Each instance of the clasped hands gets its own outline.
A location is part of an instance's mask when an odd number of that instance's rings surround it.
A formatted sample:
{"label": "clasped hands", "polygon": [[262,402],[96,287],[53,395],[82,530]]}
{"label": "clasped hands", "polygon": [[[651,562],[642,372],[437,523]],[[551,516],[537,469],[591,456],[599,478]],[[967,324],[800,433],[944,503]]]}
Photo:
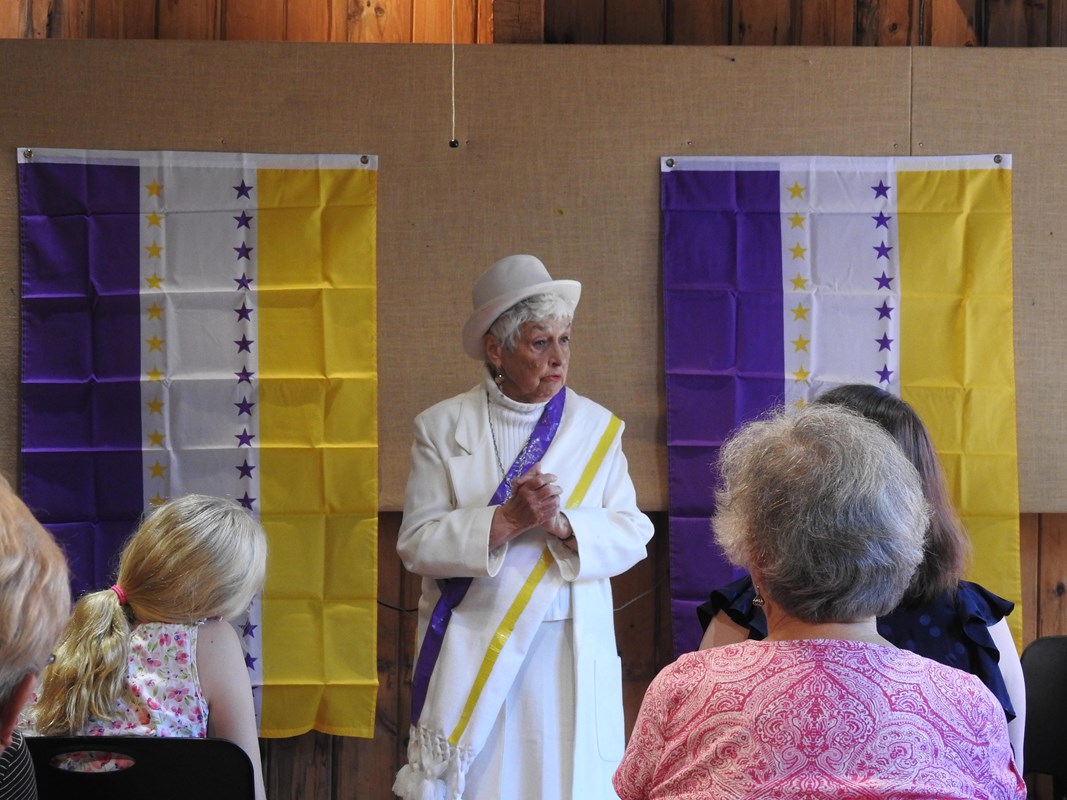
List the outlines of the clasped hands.
{"label": "clasped hands", "polygon": [[556,482],[557,478],[554,474],[542,472],[539,461],[512,482],[512,496],[502,505],[497,507],[490,530],[490,548],[496,548],[533,527],[541,527],[551,536],[555,536],[573,549],[577,546],[569,520],[560,510],[560,497],[563,489]]}

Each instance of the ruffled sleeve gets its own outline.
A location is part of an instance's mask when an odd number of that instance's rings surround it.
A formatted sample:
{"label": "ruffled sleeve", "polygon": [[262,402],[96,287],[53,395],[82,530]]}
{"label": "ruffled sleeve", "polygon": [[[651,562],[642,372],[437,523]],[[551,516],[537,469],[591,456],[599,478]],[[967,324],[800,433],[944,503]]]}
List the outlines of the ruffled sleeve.
{"label": "ruffled sleeve", "polygon": [[1014,719],[1015,713],[999,664],[1000,653],[988,629],[1013,611],[1014,605],[977,584],[961,580],[956,593],[946,593],[934,601],[912,606],[901,606],[878,620],[878,632],[896,646],[977,676],[997,698],[1004,710],[1008,721]]}
{"label": "ruffled sleeve", "polygon": [[1015,718],[1015,713],[999,664],[1000,653],[990,633],[990,627],[1009,615],[1014,610],[1014,603],[991,592],[978,584],[961,580],[956,599],[958,611],[963,622],[965,634],[972,644],[974,652],[972,672],[979,677],[994,694],[1004,709],[1008,722]]}
{"label": "ruffled sleeve", "polygon": [[708,600],[697,608],[697,613],[702,629],[706,630],[712,619],[720,611],[726,613],[732,622],[748,630],[748,638],[759,640],[766,638],[767,632],[766,619],[762,610],[752,604],[755,593],[751,577],[745,576],[713,591]]}

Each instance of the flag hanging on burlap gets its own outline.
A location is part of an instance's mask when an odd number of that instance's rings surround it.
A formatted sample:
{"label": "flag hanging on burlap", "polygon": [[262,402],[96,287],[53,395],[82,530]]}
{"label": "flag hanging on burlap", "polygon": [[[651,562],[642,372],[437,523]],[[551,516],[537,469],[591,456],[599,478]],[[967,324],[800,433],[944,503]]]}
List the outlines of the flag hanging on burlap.
{"label": "flag hanging on burlap", "polygon": [[259,517],[269,537],[268,569],[265,591],[238,625],[257,695],[262,736],[291,736],[313,729],[342,735],[373,736],[377,680],[376,649],[377,544],[376,205],[377,162],[374,156],[58,150],[19,148],[18,163],[22,276],[21,489],[25,501],[58,538],[70,559],[76,592],[107,587],[117,565],[117,554],[144,512],[177,495],[193,492],[231,497]]}
{"label": "flag hanging on burlap", "polygon": [[[968,577],[1016,603],[1020,602],[1019,523],[1013,352],[1011,170],[1010,155],[950,157],[864,158],[831,157],[663,158],[661,162],[662,253],[665,327],[672,618],[676,651],[695,650],[701,634],[695,610],[712,589],[740,576],[715,547],[709,527],[718,447],[735,427],[774,406],[806,403],[825,390],[844,383],[871,383],[906,399],[928,426],[946,472],[950,490],[974,545]],[[1021,608],[1008,618],[1018,640],[1021,630]]]}

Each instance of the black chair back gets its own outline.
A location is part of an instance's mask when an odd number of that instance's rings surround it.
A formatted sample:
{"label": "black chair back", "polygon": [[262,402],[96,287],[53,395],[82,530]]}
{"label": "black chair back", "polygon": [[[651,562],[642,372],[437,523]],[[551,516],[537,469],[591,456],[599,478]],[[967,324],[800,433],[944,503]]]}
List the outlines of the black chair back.
{"label": "black chair back", "polygon": [[1049,636],[1036,639],[1024,649],[1021,660],[1026,689],[1026,715],[1024,749],[1024,767],[1027,774],[1039,774],[1052,776],[1055,800],[1067,799],[1067,739],[1064,734],[1064,722],[1067,718],[1067,636]]}
{"label": "black chair back", "polygon": [[[27,737],[26,741],[33,761],[40,800],[135,800],[254,800],[254,781],[252,765],[246,753],[237,745],[227,740],[130,736],[54,737]],[[91,771],[105,764],[117,768],[106,771]]]}

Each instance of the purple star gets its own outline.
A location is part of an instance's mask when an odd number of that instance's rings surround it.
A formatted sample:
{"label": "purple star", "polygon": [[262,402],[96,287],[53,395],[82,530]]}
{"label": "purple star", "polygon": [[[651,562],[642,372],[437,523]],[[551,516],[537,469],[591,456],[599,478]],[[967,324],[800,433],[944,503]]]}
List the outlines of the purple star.
{"label": "purple star", "polygon": [[250,308],[243,302],[241,307],[233,310],[238,314],[238,320],[245,320],[250,321],[251,317],[250,316],[254,309]]}
{"label": "purple star", "polygon": [[883,212],[880,211],[878,215],[871,217],[876,223],[876,228],[881,227],[885,227],[888,231],[888,222],[892,217],[887,215]]}
{"label": "purple star", "polygon": [[247,490],[242,497],[236,500],[249,511],[253,510],[253,505],[256,499],[255,497],[250,497]]}
{"label": "purple star", "polygon": [[243,433],[233,435],[239,440],[238,447],[243,446],[251,446],[251,440],[255,438],[255,434],[249,434],[246,427],[242,432]]}
{"label": "purple star", "polygon": [[884,184],[884,181],[880,180],[878,185],[870,187],[875,191],[875,198],[879,197],[883,197],[888,199],[888,191],[891,187]]}
{"label": "purple star", "polygon": [[244,464],[235,467],[239,472],[239,478],[245,478],[252,479],[252,472],[255,468],[255,466],[248,463],[246,458],[243,463]]}
{"label": "purple star", "polygon": [[241,340],[234,340],[234,342],[238,347],[238,353],[243,352],[251,352],[251,344],[253,344],[255,340],[248,339],[246,335],[242,335]]}
{"label": "purple star", "polygon": [[238,284],[238,289],[248,290],[253,279],[248,277],[247,273],[243,273],[241,277],[232,279]]}
{"label": "purple star", "polygon": [[240,185],[232,187],[237,193],[237,199],[244,197],[250,199],[250,192],[254,186],[248,186],[242,178]]}
{"label": "purple star", "polygon": [[246,653],[245,656],[245,662],[247,669],[252,670],[257,659]]}
{"label": "purple star", "polygon": [[250,247],[245,243],[241,243],[241,246],[232,248],[237,252],[238,261],[242,258],[250,260],[250,253],[254,248]]}
{"label": "purple star", "polygon": [[890,245],[888,247],[884,241],[877,246],[872,247],[878,252],[877,257],[889,259],[889,252],[893,249]]}
{"label": "purple star", "polygon": [[255,373],[251,371],[247,370],[247,368],[243,366],[241,371],[233,373],[238,377],[238,383],[246,382],[247,383],[251,383],[250,379]]}
{"label": "purple star", "polygon": [[246,213],[246,211],[242,210],[241,215],[233,217],[237,223],[237,228],[250,228],[250,222],[254,217]]}
{"label": "purple star", "polygon": [[891,345],[894,340],[889,338],[887,334],[883,334],[883,336],[874,340],[880,345],[879,352],[883,350],[891,350]]}
{"label": "purple star", "polygon": [[891,282],[893,278],[888,276],[883,270],[881,276],[873,278],[878,284],[878,289],[891,289]]}
{"label": "purple star", "polygon": [[892,375],[892,371],[888,369],[887,365],[880,370],[876,371],[876,373],[879,377],[879,381],[887,384],[890,383],[890,376]]}
{"label": "purple star", "polygon": [[241,635],[246,638],[254,638],[254,631],[258,626],[253,624],[246,620],[242,625],[242,631]]}
{"label": "purple star", "polygon": [[894,309],[891,307],[889,307],[887,301],[883,301],[883,304],[879,307],[874,308],[879,314],[879,319],[891,319],[891,313]]}
{"label": "purple star", "polygon": [[246,414],[250,416],[252,407],[256,405],[243,397],[241,401],[233,404],[238,408],[238,415]]}

